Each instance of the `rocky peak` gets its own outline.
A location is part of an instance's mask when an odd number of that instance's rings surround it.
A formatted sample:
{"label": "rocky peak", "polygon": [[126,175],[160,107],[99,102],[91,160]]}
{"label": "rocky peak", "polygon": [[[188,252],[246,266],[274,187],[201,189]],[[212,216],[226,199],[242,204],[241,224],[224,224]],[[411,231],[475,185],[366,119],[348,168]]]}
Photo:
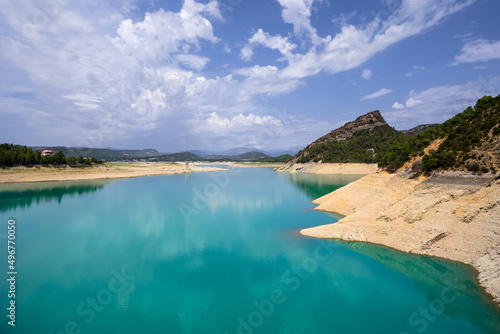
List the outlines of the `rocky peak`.
{"label": "rocky peak", "polygon": [[342,141],[349,139],[356,132],[362,130],[368,129],[370,130],[375,127],[387,124],[379,110],[377,110],[366,114],[359,117],[355,120],[347,123],[343,126],[339,128],[320,138],[310,145],[310,146],[321,143],[333,140],[333,139],[337,140]]}

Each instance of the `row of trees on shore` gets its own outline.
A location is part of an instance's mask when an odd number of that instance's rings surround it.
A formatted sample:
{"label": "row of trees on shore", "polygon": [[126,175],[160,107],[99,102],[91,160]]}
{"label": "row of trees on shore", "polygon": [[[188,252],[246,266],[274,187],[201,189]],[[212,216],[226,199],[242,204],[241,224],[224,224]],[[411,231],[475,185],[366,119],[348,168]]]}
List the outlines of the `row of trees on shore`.
{"label": "row of trees on shore", "polygon": [[49,166],[50,165],[55,166],[68,165],[73,166],[99,164],[103,162],[94,158],[66,156],[60,151],[48,156],[43,156],[41,151],[36,151],[29,147],[5,143],[0,145],[0,167],[28,166],[29,167],[37,165]]}

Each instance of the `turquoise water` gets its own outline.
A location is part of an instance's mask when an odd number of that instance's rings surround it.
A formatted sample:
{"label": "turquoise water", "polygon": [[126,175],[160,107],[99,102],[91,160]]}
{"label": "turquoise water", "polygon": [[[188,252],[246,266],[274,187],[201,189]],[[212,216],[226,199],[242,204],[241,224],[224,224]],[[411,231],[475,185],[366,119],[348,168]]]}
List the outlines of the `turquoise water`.
{"label": "turquoise water", "polygon": [[355,178],[335,176],[285,175],[263,168],[247,168],[215,173],[199,173],[117,180],[4,185],[0,187],[0,268],[7,278],[7,220],[16,220],[16,328],[7,325],[8,285],[5,279],[0,284],[0,333],[222,333],[499,333],[500,315],[475,282],[474,273],[462,265],[442,260],[404,254],[378,246],[368,244],[325,241],[302,237],[297,233],[298,229],[335,222],[334,218],[313,210],[312,200],[351,181]]}

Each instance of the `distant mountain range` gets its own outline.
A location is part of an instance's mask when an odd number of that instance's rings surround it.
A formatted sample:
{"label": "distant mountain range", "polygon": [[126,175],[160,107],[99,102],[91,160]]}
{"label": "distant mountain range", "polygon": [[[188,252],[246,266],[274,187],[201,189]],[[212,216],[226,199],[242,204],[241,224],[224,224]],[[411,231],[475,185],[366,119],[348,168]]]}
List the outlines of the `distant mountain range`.
{"label": "distant mountain range", "polygon": [[157,150],[153,149],[131,150],[127,150],[104,148],[67,147],[65,146],[33,146],[32,149],[40,151],[46,150],[50,150],[54,152],[62,151],[65,156],[73,156],[77,157],[81,156],[86,157],[92,157],[100,160],[111,161],[115,161],[119,160],[141,158],[159,156],[161,155]]}
{"label": "distant mountain range", "polygon": [[86,157],[92,157],[100,160],[109,161],[137,161],[160,162],[191,161],[258,161],[265,158],[267,162],[282,161],[293,156],[287,152],[296,153],[293,151],[279,151],[275,153],[258,150],[251,148],[241,147],[219,152],[202,151],[194,150],[190,152],[182,152],[171,154],[163,154],[154,149],[132,150],[105,148],[65,147],[67,146],[34,146],[33,149],[38,151],[49,150],[56,152],[61,151],[65,156]]}
{"label": "distant mountain range", "polygon": [[238,147],[227,150],[221,151],[197,150],[190,150],[188,151],[201,157],[214,156],[226,157],[229,156],[236,156],[244,154],[250,152],[258,152],[263,154],[269,157],[277,157],[283,155],[294,155],[300,151],[301,147],[298,147],[287,150],[275,151],[267,151],[254,148],[250,147]]}

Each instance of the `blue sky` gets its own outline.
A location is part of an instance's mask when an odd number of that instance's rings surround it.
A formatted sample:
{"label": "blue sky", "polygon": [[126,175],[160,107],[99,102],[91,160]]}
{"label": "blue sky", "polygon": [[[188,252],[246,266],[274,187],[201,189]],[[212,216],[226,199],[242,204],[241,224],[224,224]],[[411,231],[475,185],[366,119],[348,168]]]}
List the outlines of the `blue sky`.
{"label": "blue sky", "polygon": [[389,124],[400,130],[426,123],[441,122],[463,110],[483,95],[500,95],[500,2],[496,0],[264,0],[177,1],[133,0],[121,1],[91,0],[75,3],[68,0],[36,0],[14,1],[0,0],[0,141],[31,145],[55,145],[128,148],[155,148],[165,153],[194,149],[222,150],[242,146],[273,150],[301,147],[358,116],[378,108]]}

